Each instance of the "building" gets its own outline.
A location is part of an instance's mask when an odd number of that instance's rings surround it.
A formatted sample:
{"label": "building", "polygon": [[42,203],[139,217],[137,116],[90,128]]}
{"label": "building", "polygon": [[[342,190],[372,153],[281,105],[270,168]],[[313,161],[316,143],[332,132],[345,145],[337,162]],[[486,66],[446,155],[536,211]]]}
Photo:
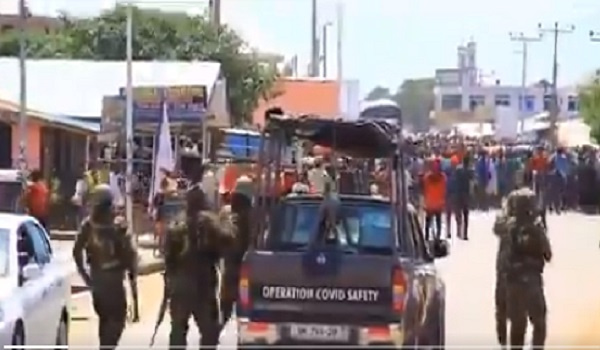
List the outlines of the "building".
{"label": "building", "polygon": [[[517,115],[524,117],[532,116],[549,110],[551,106],[552,90],[550,84],[535,84],[527,87],[504,85],[497,79],[494,84],[484,84],[481,78],[480,70],[476,64],[476,44],[471,42],[464,46],[458,46],[458,63],[457,68],[443,69],[436,70],[436,76],[434,117],[437,125],[442,126],[462,122],[470,122],[493,121],[495,116],[495,106],[509,107]],[[558,92],[560,113],[558,119],[569,119],[577,116],[578,106],[578,96],[576,87],[561,87]]]}
{"label": "building", "polygon": [[[100,128],[99,121],[103,115],[103,101],[106,96],[119,95],[119,90],[126,86],[126,62],[63,60],[47,60],[27,60],[27,107],[36,112],[29,129],[27,158],[29,166],[46,168],[46,170],[64,174],[78,173],[86,163],[84,157],[80,154],[71,158],[62,155],[57,151],[54,159],[45,156],[45,147],[37,147],[51,138],[33,122],[47,120],[67,121],[88,126],[93,125],[97,134]],[[229,125],[229,116],[226,106],[225,84],[221,84],[220,64],[215,62],[133,62],[133,86],[205,86],[207,105],[206,111],[199,112],[196,124],[200,126],[203,120],[209,119],[216,124]],[[2,81],[0,88],[0,97],[5,101],[7,115],[4,119],[6,123],[12,124],[11,143],[7,148],[11,150],[11,163],[15,163],[18,152],[18,139],[19,135],[15,113],[18,109],[19,93],[19,75],[18,60],[14,58],[0,58],[0,74]],[[72,132],[53,137],[59,141],[48,147],[66,152],[70,150],[83,150],[82,154],[86,153],[86,148],[81,146]],[[0,142],[9,139],[0,135]],[[61,116],[77,116],[66,119]]]}
{"label": "building", "polygon": [[[36,31],[48,34],[55,30],[62,25],[61,20],[55,17],[41,16],[37,16],[28,11],[28,16],[25,23],[27,31]],[[18,6],[15,2],[15,8],[7,8],[8,12],[0,13],[0,34],[4,34],[8,32],[20,28],[20,17],[18,13]]]}
{"label": "building", "polygon": [[340,85],[337,80],[328,80],[320,78],[282,78],[275,84],[273,92],[275,97],[267,101],[262,100],[253,114],[253,124],[263,126],[264,122],[264,112],[268,109],[276,106],[281,108],[287,113],[292,115],[307,114],[314,114],[329,118],[335,118],[339,117],[341,112],[339,95]]}

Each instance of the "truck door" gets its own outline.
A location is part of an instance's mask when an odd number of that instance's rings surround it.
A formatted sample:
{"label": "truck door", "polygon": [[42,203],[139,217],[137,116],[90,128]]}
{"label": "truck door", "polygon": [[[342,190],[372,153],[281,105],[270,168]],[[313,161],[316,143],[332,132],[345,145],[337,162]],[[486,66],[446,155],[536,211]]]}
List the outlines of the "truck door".
{"label": "truck door", "polygon": [[418,297],[419,303],[416,321],[422,332],[426,324],[429,305],[433,297],[435,285],[435,270],[432,259],[417,216],[415,213],[410,213],[411,230],[415,247],[415,292]]}

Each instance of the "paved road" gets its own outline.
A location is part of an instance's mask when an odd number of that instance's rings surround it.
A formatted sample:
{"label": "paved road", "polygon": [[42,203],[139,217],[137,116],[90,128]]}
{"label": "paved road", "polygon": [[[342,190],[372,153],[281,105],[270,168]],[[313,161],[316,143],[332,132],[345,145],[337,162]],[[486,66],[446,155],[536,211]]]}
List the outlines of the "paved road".
{"label": "paved road", "polygon": [[[548,266],[546,274],[546,294],[549,306],[549,332],[548,345],[556,346],[575,345],[600,347],[600,279],[597,268],[600,264],[600,218],[573,213],[549,217],[550,233],[556,259]],[[497,242],[491,231],[494,215],[490,213],[478,213],[473,216],[471,241],[465,242],[453,242],[451,256],[437,263],[447,283],[447,343],[453,347],[468,346],[495,347],[493,312],[494,259]],[[127,328],[121,343],[126,346],[146,346],[150,338],[161,295],[162,283],[158,275],[143,277],[139,284],[142,291],[142,322]],[[84,296],[74,300],[73,323],[71,338],[72,345],[85,345],[96,344],[96,327],[89,304],[89,298]],[[233,346],[235,342],[235,329],[231,323],[222,336],[225,345]],[[168,325],[167,319],[160,330],[157,345],[161,348],[167,345]],[[190,336],[190,344],[197,344],[197,333],[193,329]]]}

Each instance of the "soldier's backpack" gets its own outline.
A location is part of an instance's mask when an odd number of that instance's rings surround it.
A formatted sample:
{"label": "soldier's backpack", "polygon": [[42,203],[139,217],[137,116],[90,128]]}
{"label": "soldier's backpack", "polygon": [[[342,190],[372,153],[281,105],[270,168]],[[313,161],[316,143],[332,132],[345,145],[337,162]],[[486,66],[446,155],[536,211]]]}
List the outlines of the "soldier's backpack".
{"label": "soldier's backpack", "polygon": [[513,272],[520,272],[529,271],[542,272],[544,264],[544,251],[545,229],[537,213],[536,198],[535,193],[528,188],[524,188],[512,192],[507,200],[509,218],[507,223],[507,227],[509,243],[508,247],[510,264]]}

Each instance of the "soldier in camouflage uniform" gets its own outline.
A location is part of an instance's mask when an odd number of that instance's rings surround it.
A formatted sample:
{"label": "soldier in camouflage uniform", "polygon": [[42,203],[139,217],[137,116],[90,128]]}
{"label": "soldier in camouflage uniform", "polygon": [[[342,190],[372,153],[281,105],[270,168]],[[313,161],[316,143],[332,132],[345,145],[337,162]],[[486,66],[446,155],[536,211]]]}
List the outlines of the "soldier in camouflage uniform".
{"label": "soldier in camouflage uniform", "polygon": [[502,348],[506,347],[508,338],[507,333],[507,326],[508,320],[506,294],[506,266],[508,247],[508,222],[509,218],[507,204],[507,200],[505,200],[502,205],[501,211],[496,218],[493,231],[499,240],[499,245],[496,260],[496,268],[495,303],[495,315],[497,339]]}
{"label": "soldier in camouflage uniform", "polygon": [[167,232],[165,244],[165,279],[170,307],[171,329],[169,339],[170,349],[178,349],[185,348],[187,344],[188,322],[192,315],[201,335],[201,347],[211,348],[217,346],[219,337],[219,315],[217,302],[218,264],[223,246],[229,245],[232,239],[230,233],[220,227],[220,220],[218,215],[207,210],[203,190],[199,187],[193,185],[186,195],[186,213],[173,223]]}
{"label": "soldier in camouflage uniform", "polygon": [[[241,176],[236,182],[231,198],[231,206],[225,206],[222,210],[223,215],[230,211],[231,229],[235,234],[235,242],[228,251],[224,254],[224,268],[220,294],[220,308],[223,318],[222,326],[224,327],[230,318],[233,310],[233,306],[237,298],[237,294],[239,279],[239,275],[243,257],[250,243],[250,233],[251,227],[250,220],[252,208],[253,185],[251,179],[246,176]],[[222,226],[227,225],[222,220]]]}
{"label": "soldier in camouflage uniform", "polygon": [[[84,220],[79,233],[74,244],[73,256],[77,269],[83,280],[91,290],[94,309],[98,316],[99,322],[99,341],[101,349],[113,349],[117,346],[125,326],[127,315],[127,299],[123,281],[125,272],[127,271],[134,296],[134,310],[133,321],[137,322],[139,318],[137,303],[137,255],[130,238],[127,234],[127,227],[123,218],[114,214],[112,194],[109,185],[99,185],[94,188],[92,196],[92,208],[91,215]],[[85,269],[84,258],[84,252],[87,257],[89,268],[89,272]]]}
{"label": "soldier in camouflage uniform", "polygon": [[538,214],[535,193],[527,187],[513,191],[507,198],[507,216],[503,225],[504,231],[501,239],[500,268],[504,276],[505,289],[506,313],[511,324],[510,339],[511,348],[518,349],[523,348],[528,318],[533,326],[533,335],[532,344],[536,349],[544,347],[546,336],[546,304],[543,286],[543,272],[545,264],[551,260],[552,252],[545,228]]}

